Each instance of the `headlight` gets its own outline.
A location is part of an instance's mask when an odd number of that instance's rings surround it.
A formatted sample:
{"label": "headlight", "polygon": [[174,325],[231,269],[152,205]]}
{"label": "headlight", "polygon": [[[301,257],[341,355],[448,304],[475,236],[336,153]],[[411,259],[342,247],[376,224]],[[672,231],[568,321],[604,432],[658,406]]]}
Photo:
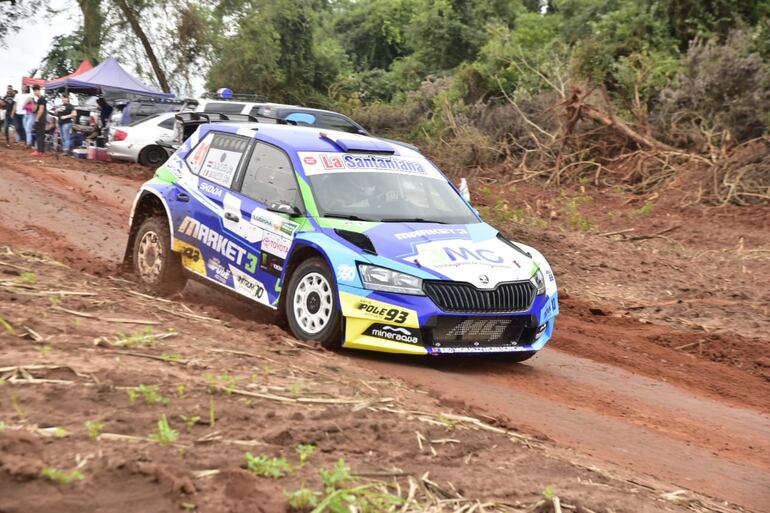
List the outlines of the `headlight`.
{"label": "headlight", "polygon": [[535,275],[531,279],[531,283],[536,287],[537,291],[537,295],[545,294],[545,281],[542,272],[539,268]]}
{"label": "headlight", "polygon": [[418,295],[424,295],[422,288],[422,279],[410,275],[385,268],[366,264],[359,264],[358,267],[361,278],[365,288],[371,290]]}

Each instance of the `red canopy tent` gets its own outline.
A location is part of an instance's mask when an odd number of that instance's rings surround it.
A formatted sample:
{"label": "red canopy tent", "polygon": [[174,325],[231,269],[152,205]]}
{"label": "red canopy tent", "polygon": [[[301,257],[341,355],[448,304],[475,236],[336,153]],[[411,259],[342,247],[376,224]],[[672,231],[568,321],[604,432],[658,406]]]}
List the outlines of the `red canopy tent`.
{"label": "red canopy tent", "polygon": [[[93,69],[93,66],[88,59],[84,59],[75,71],[68,75],[53,80],[58,80],[62,79],[76,76]],[[26,85],[30,86],[37,85],[44,87],[48,81],[44,79],[39,79],[28,77],[22,77],[22,85]]]}

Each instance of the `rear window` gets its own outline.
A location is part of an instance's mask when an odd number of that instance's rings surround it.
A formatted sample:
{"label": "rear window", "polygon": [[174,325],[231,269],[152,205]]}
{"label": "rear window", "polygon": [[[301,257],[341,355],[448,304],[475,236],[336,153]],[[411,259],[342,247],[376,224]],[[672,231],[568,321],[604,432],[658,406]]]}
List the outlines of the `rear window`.
{"label": "rear window", "polygon": [[223,102],[212,102],[206,104],[204,108],[204,112],[219,113],[228,114],[241,113],[245,106],[245,103]]}
{"label": "rear window", "polygon": [[175,119],[174,117],[170,117],[157,124],[160,127],[166,129],[173,130],[175,125]]}
{"label": "rear window", "polygon": [[317,128],[329,129],[334,130],[351,133],[359,133],[361,129],[348,119],[340,115],[325,113],[298,111],[284,111],[280,117],[289,121],[293,121],[300,126],[311,126]]}
{"label": "rear window", "polygon": [[185,159],[192,172],[219,185],[229,188],[249,143],[249,139],[234,135],[215,132],[209,132],[188,155]]}

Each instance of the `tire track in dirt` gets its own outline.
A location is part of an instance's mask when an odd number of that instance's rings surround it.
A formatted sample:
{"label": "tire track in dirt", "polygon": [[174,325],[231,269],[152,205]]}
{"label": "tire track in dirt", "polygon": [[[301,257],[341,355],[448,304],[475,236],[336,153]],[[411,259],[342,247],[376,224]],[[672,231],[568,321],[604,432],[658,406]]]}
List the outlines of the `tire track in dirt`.
{"label": "tire track in dirt", "polygon": [[[339,355],[375,372],[401,378],[410,385],[422,387],[451,405],[463,405],[468,410],[502,419],[511,426],[542,434],[561,444],[648,475],[762,512],[770,501],[770,385],[759,378],[730,367],[698,359],[654,344],[649,337],[664,335],[671,329],[624,319],[586,316],[578,299],[566,300],[552,345],[563,350],[548,349],[527,365],[502,365],[488,358],[442,361],[350,353]],[[16,163],[1,166],[0,181],[0,240],[12,240],[97,272],[118,263],[122,257],[127,234],[126,223],[131,201],[141,182],[116,177],[49,168],[32,168]],[[262,327],[249,317],[255,331]],[[211,302],[210,310],[224,308]]]}

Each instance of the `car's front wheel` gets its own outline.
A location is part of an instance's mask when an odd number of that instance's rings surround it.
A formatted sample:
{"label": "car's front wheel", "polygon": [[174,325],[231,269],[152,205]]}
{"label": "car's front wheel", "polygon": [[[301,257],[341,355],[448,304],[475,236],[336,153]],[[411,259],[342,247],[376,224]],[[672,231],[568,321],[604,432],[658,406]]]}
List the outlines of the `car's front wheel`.
{"label": "car's front wheel", "polygon": [[316,257],[303,262],[292,275],[290,280],[285,303],[287,321],[292,332],[296,337],[302,340],[318,340],[326,349],[337,349],[341,347],[341,336],[342,316],[338,306],[337,293],[331,273],[323,259]]}
{"label": "car's front wheel", "polygon": [[171,241],[167,220],[156,216],[145,219],[141,224],[134,240],[133,253],[133,262],[134,270],[143,284],[156,294],[164,296],[169,296],[181,291],[185,286],[186,282],[179,256],[171,250]]}

